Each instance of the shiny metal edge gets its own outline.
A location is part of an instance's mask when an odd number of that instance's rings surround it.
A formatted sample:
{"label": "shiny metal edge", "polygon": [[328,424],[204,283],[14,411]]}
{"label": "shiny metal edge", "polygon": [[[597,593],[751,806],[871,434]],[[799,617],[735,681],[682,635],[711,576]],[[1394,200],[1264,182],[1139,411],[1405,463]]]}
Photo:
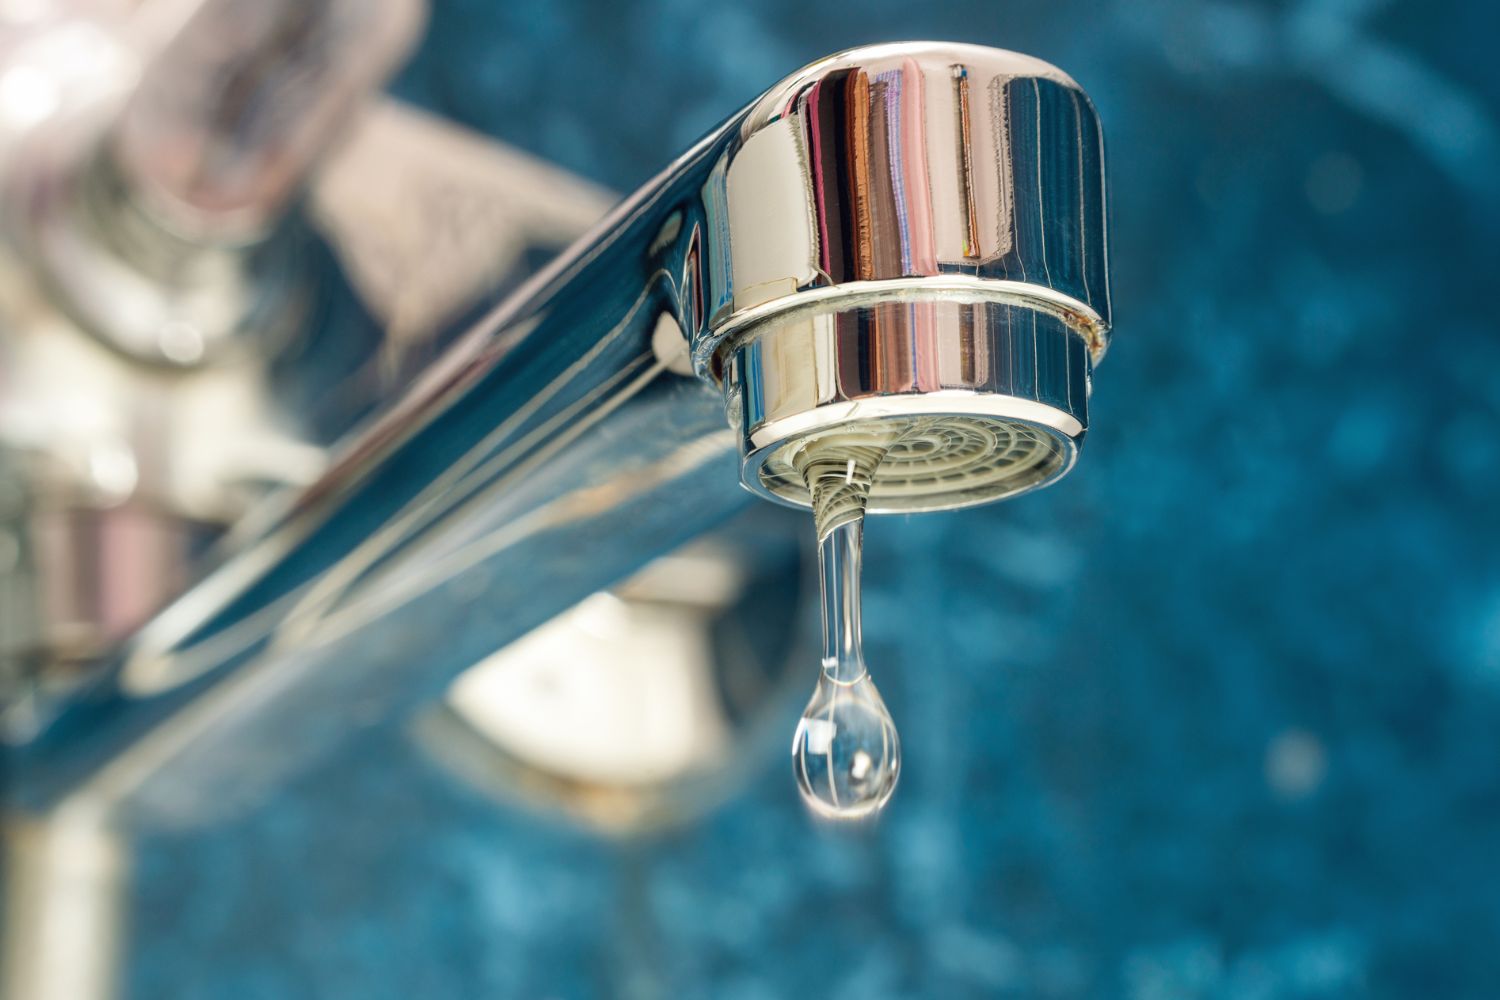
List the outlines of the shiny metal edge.
{"label": "shiny metal edge", "polygon": [[987,62],[1001,67],[1015,77],[1028,76],[1047,78],[1074,89],[1082,89],[1069,74],[1047,61],[1024,53],[979,44],[936,40],[914,40],[898,42],[878,43],[843,50],[810,64],[766,92],[749,110],[743,128],[749,132],[779,116],[781,111],[800,88],[838,70],[857,68],[870,62],[898,58],[928,56],[959,63]]}
{"label": "shiny metal edge", "polygon": [[[1024,282],[956,275],[930,276],[847,282],[836,286],[814,287],[735,312],[715,332],[714,352],[731,352],[744,344],[764,321],[803,309],[826,309],[831,306],[841,311],[877,303],[894,301],[941,300],[979,303],[988,302],[1032,308],[1062,320],[1083,337],[1096,363],[1103,356],[1108,344],[1108,326],[1090,306],[1054,289]],[[723,373],[707,371],[709,377],[721,378]]]}
{"label": "shiny metal edge", "polygon": [[851,50],[815,63],[769,90],[740,120],[702,190],[703,241],[695,291],[700,302],[684,323],[699,374],[715,376],[733,336],[765,314],[828,297],[833,308],[838,289],[923,279],[939,282],[988,281],[1067,311],[1088,336],[1096,361],[1104,354],[1111,322],[1102,127],[1092,103],[1071,77],[1041,60],[1007,51],[963,44],[923,42],[880,45]]}
{"label": "shiny metal edge", "polygon": [[976,441],[994,435],[994,446],[1010,437],[1003,427],[1022,425],[1046,434],[1066,458],[1059,471],[1069,469],[1087,430],[1092,364],[1085,337],[1063,319],[1030,304],[959,295],[872,302],[848,311],[785,311],[765,321],[741,340],[731,356],[725,380],[726,416],[741,431],[741,481],[754,493],[805,506],[808,499],[798,483],[787,481],[775,458],[787,446],[855,422],[923,418],[930,431],[948,425],[932,442],[943,442],[928,460],[937,460],[946,448],[959,449],[933,464],[931,476],[916,466],[890,470],[889,482],[877,476],[870,506],[873,512],[944,509],[1004,498],[1054,482],[1057,476],[1039,476],[1035,466],[1002,462],[994,465],[972,450]]}
{"label": "shiny metal edge", "polygon": [[751,436],[754,445],[741,459],[741,483],[755,496],[789,508],[806,509],[810,502],[770,490],[762,471],[777,451],[790,441],[850,422],[906,417],[974,416],[1027,425],[1051,437],[1061,449],[1064,462],[1045,478],[1015,489],[966,500],[935,496],[930,502],[890,506],[873,494],[866,511],[873,514],[930,512],[980,506],[1051,485],[1065,476],[1076,465],[1085,431],[1081,422],[1057,408],[1025,399],[1001,399],[992,395],[951,391],[829,404],[809,412],[764,425],[760,432]]}
{"label": "shiny metal edge", "polygon": [[896,417],[944,415],[977,416],[1029,424],[1073,442],[1084,436],[1086,428],[1080,420],[1063,410],[1035,401],[986,393],[956,390],[940,390],[921,394],[896,395],[826,404],[793,416],[765,423],[747,436],[752,449],[744,461],[749,462],[791,439],[844,423]]}

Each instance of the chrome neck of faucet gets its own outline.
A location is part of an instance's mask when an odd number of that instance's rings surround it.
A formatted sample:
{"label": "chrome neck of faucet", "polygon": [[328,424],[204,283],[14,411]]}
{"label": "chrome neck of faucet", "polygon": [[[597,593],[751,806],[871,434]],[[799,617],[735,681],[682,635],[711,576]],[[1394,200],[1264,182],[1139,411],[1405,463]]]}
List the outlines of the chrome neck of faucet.
{"label": "chrome neck of faucet", "polygon": [[[734,512],[754,492],[789,503],[806,503],[778,465],[789,443],[854,420],[936,415],[950,435],[903,456],[905,478],[872,493],[872,509],[923,509],[976,502],[1043,485],[1066,471],[1084,434],[1090,368],[1104,350],[1109,326],[1100,130],[1091,103],[1065,74],[1036,59],[974,46],[921,43],[856,49],[816,64],[771,89],[616,208],[594,231],[513,296],[493,305],[382,417],[346,442],[320,480],[235,531],[222,563],[127,642],[98,683],[39,731],[20,733],[24,800],[39,806],[85,791],[114,804],[154,790],[177,797],[210,788],[235,767],[227,748],[252,738],[262,757],[290,765],[315,753],[350,706],[381,716],[434,697],[465,666]],[[976,435],[992,458],[1000,432],[1037,434],[1047,457],[1025,477],[1010,467],[977,493],[946,479],[940,459]]]}

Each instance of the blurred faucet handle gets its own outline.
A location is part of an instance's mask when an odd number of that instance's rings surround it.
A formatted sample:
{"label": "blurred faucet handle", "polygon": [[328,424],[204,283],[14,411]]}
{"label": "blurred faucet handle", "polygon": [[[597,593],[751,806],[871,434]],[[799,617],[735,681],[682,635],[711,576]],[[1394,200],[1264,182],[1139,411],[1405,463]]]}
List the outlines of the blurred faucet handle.
{"label": "blurred faucet handle", "polygon": [[353,112],[386,78],[413,43],[426,15],[423,0],[259,0],[204,0],[147,68],[105,147],[130,191],[142,201],[144,210],[180,235],[196,242],[221,245],[252,242],[265,237],[318,161],[340,137]]}
{"label": "blurred faucet handle", "polygon": [[362,101],[381,85],[414,40],[426,12],[421,0],[273,0],[170,0],[140,13],[143,64],[136,84],[115,106],[119,113],[68,140],[37,142],[7,187],[11,206],[18,214],[17,240],[58,306],[88,332],[130,358],[168,368],[192,368],[239,353],[266,358],[303,327],[314,297],[308,226],[293,204]]}

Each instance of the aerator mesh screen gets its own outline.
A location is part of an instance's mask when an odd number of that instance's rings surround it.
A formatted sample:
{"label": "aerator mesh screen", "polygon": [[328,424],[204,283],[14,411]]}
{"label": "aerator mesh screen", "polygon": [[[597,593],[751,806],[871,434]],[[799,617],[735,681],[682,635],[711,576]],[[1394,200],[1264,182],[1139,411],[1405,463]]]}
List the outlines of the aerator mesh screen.
{"label": "aerator mesh screen", "polygon": [[1058,434],[1024,422],[995,417],[968,415],[888,416],[838,425],[796,439],[779,448],[760,470],[764,484],[776,495],[806,506],[811,500],[798,467],[806,468],[806,454],[815,453],[835,461],[840,452],[880,444],[887,448],[872,476],[869,510],[873,512],[921,511],[967,506],[1006,497],[1044,485],[1064,473],[1072,460],[1072,445]]}

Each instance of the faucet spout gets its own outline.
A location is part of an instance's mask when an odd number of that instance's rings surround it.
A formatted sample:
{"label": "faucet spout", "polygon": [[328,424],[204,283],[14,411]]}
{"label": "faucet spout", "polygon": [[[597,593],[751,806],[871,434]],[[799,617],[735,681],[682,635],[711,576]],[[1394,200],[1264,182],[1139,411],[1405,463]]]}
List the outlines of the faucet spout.
{"label": "faucet spout", "polygon": [[990,501],[1049,484],[1070,469],[1085,434],[1092,365],[1104,354],[1110,327],[1102,134],[1092,103],[1074,81],[1047,63],[1017,54],[965,45],[911,44],[862,48],[831,57],[782,83],[747,112],[738,146],[725,161],[722,201],[707,201],[724,212],[730,282],[714,300],[721,310],[692,333],[699,371],[724,379],[731,421],[741,434],[742,478],[752,492],[796,506],[810,503],[804,479],[789,463],[805,441],[848,425],[890,420],[908,430],[881,466],[869,494],[871,512],[943,509]]}
{"label": "faucet spout", "polygon": [[[43,805],[109,775],[116,799],[163,778],[201,787],[234,767],[226,748],[253,730],[259,752],[302,759],[351,705],[382,714],[437,696],[462,668],[737,510],[753,493],[798,506],[809,501],[793,459],[801,442],[863,420],[922,420],[889,455],[871,492],[871,511],[938,509],[991,500],[1050,483],[1071,466],[1085,431],[1092,366],[1104,352],[1109,326],[1102,143],[1093,105],[1070,78],[1040,60],[976,46],[923,43],[858,48],[815,64],[772,88],[615,209],[594,231],[520,291],[489,309],[385,415],[347,442],[323,478],[234,534],[228,558],[130,640],[101,681],[51,726],[26,740],[23,797]],[[157,742],[148,768],[103,768],[168,719],[197,712],[169,753]]]}

